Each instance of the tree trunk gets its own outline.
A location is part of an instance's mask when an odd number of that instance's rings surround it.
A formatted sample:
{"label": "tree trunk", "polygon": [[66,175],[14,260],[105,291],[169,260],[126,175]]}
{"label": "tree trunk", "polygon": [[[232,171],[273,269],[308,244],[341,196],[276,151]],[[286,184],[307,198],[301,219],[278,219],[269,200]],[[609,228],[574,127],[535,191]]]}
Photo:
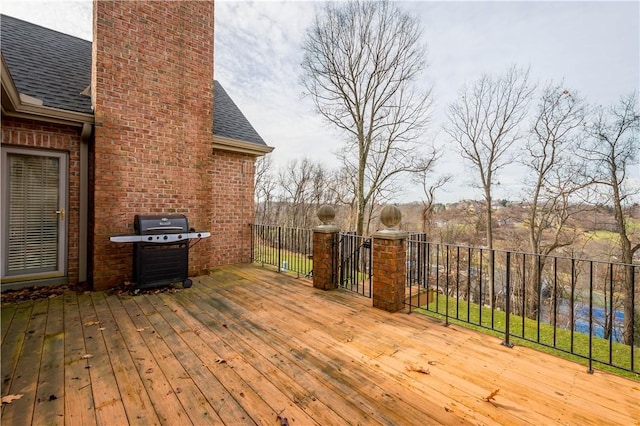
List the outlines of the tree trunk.
{"label": "tree trunk", "polygon": [[489,303],[492,309],[495,307],[495,284],[494,280],[495,254],[493,248],[493,238],[492,215],[492,200],[490,192],[486,190],[485,196],[487,206],[486,219],[486,244],[489,251],[488,279],[489,289]]}

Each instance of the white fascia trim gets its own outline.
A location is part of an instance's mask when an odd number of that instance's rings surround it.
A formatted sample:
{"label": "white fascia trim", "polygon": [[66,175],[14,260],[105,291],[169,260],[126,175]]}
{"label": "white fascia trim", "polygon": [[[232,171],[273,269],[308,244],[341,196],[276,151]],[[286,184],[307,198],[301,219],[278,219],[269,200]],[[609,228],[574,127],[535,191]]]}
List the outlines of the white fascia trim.
{"label": "white fascia trim", "polygon": [[266,145],[259,145],[254,143],[213,135],[213,149],[218,150],[234,152],[257,156],[261,156],[266,154],[272,152],[274,148]]}
{"label": "white fascia trim", "polygon": [[48,122],[81,126],[85,123],[94,124],[94,114],[76,112],[43,106],[41,100],[18,92],[3,55],[2,54],[0,81],[2,89],[2,113],[8,117],[13,117],[33,119]]}

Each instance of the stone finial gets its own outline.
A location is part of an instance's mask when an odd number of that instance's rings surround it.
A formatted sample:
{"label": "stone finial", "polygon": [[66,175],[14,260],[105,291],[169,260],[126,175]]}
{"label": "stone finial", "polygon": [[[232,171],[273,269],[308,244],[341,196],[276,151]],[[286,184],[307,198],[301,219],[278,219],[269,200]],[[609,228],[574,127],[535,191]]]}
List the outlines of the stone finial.
{"label": "stone finial", "polygon": [[382,210],[380,214],[380,222],[384,225],[386,229],[394,229],[400,224],[402,216],[399,208],[393,205],[386,205]]}
{"label": "stone finial", "polygon": [[324,225],[328,225],[332,222],[335,217],[335,213],[334,209],[330,206],[325,204],[320,207],[317,212],[317,216],[319,219],[323,224]]}

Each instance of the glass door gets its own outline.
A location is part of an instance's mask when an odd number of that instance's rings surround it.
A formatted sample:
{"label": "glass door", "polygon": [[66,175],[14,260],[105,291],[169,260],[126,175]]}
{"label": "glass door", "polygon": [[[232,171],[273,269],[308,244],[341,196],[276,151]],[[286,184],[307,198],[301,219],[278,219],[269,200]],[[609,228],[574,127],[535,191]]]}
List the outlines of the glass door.
{"label": "glass door", "polygon": [[65,275],[66,263],[66,217],[67,157],[65,153],[2,147],[2,193],[3,197],[2,216],[2,240],[3,256],[2,279],[3,283],[27,280],[61,277]]}

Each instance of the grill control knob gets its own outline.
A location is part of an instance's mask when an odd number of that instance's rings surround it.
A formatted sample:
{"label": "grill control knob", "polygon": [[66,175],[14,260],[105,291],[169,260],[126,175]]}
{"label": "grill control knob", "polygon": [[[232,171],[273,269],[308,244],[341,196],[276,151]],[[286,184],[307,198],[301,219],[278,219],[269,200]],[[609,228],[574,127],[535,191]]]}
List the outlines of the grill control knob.
{"label": "grill control knob", "polygon": [[182,235],[178,235],[177,239],[178,237],[178,240],[181,240],[183,238]]}
{"label": "grill control knob", "polygon": [[199,233],[197,234],[198,238],[201,238],[201,234]]}
{"label": "grill control knob", "polygon": [[153,237],[151,235],[149,238],[148,236],[148,241],[152,241]]}
{"label": "grill control knob", "polygon": [[164,237],[164,240],[167,240],[168,238],[168,237],[166,234]]}

